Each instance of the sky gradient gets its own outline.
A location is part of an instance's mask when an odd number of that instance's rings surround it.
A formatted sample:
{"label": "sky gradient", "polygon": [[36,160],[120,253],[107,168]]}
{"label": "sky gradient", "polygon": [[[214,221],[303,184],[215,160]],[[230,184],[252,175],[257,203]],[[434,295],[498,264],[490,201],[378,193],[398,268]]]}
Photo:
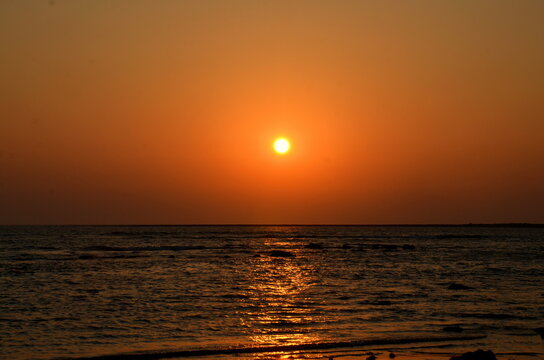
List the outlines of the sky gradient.
{"label": "sky gradient", "polygon": [[[544,1],[292,1],[137,1],[14,1],[0,1],[0,224],[179,224],[262,223],[342,224],[544,222]],[[281,136],[291,139],[292,150],[281,157],[272,150],[273,140]]]}

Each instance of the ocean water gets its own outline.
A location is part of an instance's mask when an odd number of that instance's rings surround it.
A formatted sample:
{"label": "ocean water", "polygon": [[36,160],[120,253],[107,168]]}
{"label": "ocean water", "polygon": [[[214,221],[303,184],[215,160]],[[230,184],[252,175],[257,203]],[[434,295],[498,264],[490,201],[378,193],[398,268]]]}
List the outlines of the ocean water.
{"label": "ocean water", "polygon": [[[271,354],[305,353],[306,358],[319,358],[328,354],[349,354],[378,346],[417,352],[452,352],[479,347],[491,349],[507,358],[543,358],[542,338],[533,329],[544,326],[544,228],[500,227],[212,226],[1,226],[0,231],[0,359],[46,359],[62,357],[73,358],[144,351],[152,358],[158,354],[201,355],[205,358],[230,357],[265,358]],[[462,332],[443,331],[446,326],[462,328]]]}

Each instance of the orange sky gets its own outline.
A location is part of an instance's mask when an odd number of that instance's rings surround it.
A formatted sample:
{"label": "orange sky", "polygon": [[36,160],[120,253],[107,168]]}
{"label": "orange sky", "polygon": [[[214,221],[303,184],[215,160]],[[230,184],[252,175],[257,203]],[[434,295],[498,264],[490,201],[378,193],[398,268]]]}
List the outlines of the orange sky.
{"label": "orange sky", "polygon": [[[382,223],[544,222],[544,1],[325,1],[321,0],[69,1],[5,1],[0,3],[0,224],[285,223]],[[292,152],[281,157],[273,152],[272,142],[280,135],[292,140]]]}

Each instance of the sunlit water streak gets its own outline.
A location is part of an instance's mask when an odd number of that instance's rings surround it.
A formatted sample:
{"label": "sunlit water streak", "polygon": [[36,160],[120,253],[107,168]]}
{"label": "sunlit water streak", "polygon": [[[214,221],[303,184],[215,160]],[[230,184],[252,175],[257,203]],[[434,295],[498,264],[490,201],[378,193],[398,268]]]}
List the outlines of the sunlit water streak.
{"label": "sunlit water streak", "polygon": [[[409,337],[444,336],[443,327],[457,324],[465,330],[463,334],[487,334],[488,339],[459,345],[487,346],[498,351],[527,351],[543,353],[541,339],[532,329],[544,326],[544,228],[430,227],[277,227],[0,227],[0,333],[2,358],[49,358],[59,356],[74,357],[144,350],[156,351],[218,349],[232,347],[292,346],[377,339],[397,340]],[[469,289],[448,289],[452,283],[467,285]]]}

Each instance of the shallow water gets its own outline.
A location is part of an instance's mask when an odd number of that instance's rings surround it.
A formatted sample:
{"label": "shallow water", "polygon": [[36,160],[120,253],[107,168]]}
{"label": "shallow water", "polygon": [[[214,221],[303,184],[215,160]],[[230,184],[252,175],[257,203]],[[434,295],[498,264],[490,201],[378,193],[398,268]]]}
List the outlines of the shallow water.
{"label": "shallow water", "polygon": [[[375,340],[393,342],[449,336],[487,335],[486,339],[456,342],[457,346],[481,346],[504,352],[532,352],[539,357],[544,352],[540,338],[532,329],[544,326],[544,228],[446,227],[236,226],[208,226],[105,227],[65,226],[9,227],[0,227],[0,318],[1,358],[10,359],[76,357],[146,350],[152,353],[163,351],[214,350],[238,347],[299,346]],[[442,328],[456,324],[465,330],[461,333],[445,333]],[[456,290],[448,288],[453,282],[470,288]]]}

